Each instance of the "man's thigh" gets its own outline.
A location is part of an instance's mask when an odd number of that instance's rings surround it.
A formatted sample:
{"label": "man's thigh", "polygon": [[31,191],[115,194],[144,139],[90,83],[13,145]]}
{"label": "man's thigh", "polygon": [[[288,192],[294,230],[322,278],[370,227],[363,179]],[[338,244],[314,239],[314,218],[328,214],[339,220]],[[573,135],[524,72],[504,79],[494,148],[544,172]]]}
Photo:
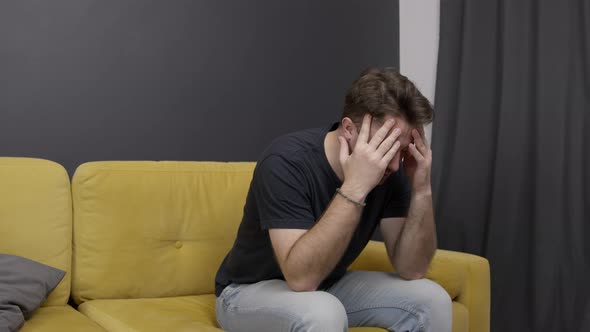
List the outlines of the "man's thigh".
{"label": "man's thigh", "polygon": [[347,331],[347,317],[342,303],[335,297],[329,293],[320,291],[312,292],[293,292],[283,280],[268,280],[252,284],[246,284],[240,285],[234,284],[227,286],[217,300],[216,310],[218,323],[224,330],[233,332],[246,331],[278,331]]}
{"label": "man's thigh", "polygon": [[452,302],[447,292],[439,285],[429,279],[405,280],[393,273],[366,271],[350,271],[327,291],[339,299],[344,306],[347,313],[350,327],[365,326],[381,327],[391,331],[433,331],[450,332],[452,323]]}

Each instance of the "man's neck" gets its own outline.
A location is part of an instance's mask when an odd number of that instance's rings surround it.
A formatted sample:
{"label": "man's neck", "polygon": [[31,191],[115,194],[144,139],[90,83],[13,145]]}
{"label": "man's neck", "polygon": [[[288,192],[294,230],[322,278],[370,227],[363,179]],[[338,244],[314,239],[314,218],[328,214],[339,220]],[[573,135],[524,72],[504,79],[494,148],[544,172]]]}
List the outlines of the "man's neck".
{"label": "man's neck", "polygon": [[340,143],[338,139],[340,128],[336,129],[336,130],[328,132],[324,140],[324,145],[326,156],[330,165],[338,178],[342,181],[344,177],[339,157],[340,151]]}

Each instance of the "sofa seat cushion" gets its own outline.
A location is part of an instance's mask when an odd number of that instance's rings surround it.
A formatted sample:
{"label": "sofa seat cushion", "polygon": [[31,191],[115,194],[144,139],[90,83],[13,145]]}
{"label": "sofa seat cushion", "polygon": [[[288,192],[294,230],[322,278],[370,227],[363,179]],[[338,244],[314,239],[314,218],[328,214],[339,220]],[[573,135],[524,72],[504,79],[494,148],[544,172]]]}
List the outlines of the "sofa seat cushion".
{"label": "sofa seat cushion", "polygon": [[469,332],[469,312],[466,306],[459,302],[453,300],[453,323],[452,332]]}
{"label": "sofa seat cushion", "polygon": [[51,332],[74,331],[97,332],[102,332],[106,331],[97,324],[67,304],[63,306],[52,306],[42,307],[35,311],[31,317],[26,321],[20,332]]}
{"label": "sofa seat cushion", "polygon": [[[83,303],[79,307],[80,311],[109,331],[140,331],[144,332],[159,331],[221,331],[217,324],[215,316],[215,295],[207,295],[144,299],[95,300]],[[468,332],[468,312],[464,305],[453,301],[453,332]],[[378,332],[384,329],[363,327],[361,328],[350,328],[351,332]]]}
{"label": "sofa seat cushion", "polygon": [[215,317],[215,295],[204,295],[161,298],[139,299],[94,300],[82,303],[77,309],[109,331],[132,331],[153,332],[170,331],[222,331],[217,325]]}

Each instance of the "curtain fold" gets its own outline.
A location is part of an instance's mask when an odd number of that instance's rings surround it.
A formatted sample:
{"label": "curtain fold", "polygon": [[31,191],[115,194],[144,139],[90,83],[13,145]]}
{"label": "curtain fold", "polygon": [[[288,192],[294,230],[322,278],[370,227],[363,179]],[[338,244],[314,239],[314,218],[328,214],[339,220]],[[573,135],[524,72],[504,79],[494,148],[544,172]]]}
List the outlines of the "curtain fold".
{"label": "curtain fold", "polygon": [[590,108],[590,3],[586,0],[523,0],[478,2],[463,0],[442,0],[436,99],[436,118],[433,128],[433,180],[436,216],[440,248],[464,251],[484,256],[490,260],[492,285],[492,331],[590,331],[589,281],[590,277]]}

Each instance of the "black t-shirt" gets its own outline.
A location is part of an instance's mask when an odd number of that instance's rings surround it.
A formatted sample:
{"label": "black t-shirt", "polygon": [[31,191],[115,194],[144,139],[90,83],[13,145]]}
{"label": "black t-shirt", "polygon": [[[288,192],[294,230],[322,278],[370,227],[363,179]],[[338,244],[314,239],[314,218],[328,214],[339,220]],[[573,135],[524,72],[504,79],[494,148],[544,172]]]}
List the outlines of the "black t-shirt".
{"label": "black t-shirt", "polygon": [[[337,128],[337,123],[329,127],[306,130],[286,135],[275,140],[264,152],[255,169],[245,204],[243,217],[234,245],[220,266],[216,278],[216,296],[230,283],[254,283],[264,280],[284,278],[274,254],[268,230],[272,228],[309,229],[314,226],[330,203],[337,189],[342,184],[328,162],[324,147],[324,140],[327,133]],[[343,256],[332,272],[320,285],[319,289],[326,289],[345,274],[348,267],[360,253],[370,239],[381,218],[406,216],[411,196],[410,187],[401,167],[399,171],[391,175],[383,185],[378,186],[369,193],[360,221]]]}

